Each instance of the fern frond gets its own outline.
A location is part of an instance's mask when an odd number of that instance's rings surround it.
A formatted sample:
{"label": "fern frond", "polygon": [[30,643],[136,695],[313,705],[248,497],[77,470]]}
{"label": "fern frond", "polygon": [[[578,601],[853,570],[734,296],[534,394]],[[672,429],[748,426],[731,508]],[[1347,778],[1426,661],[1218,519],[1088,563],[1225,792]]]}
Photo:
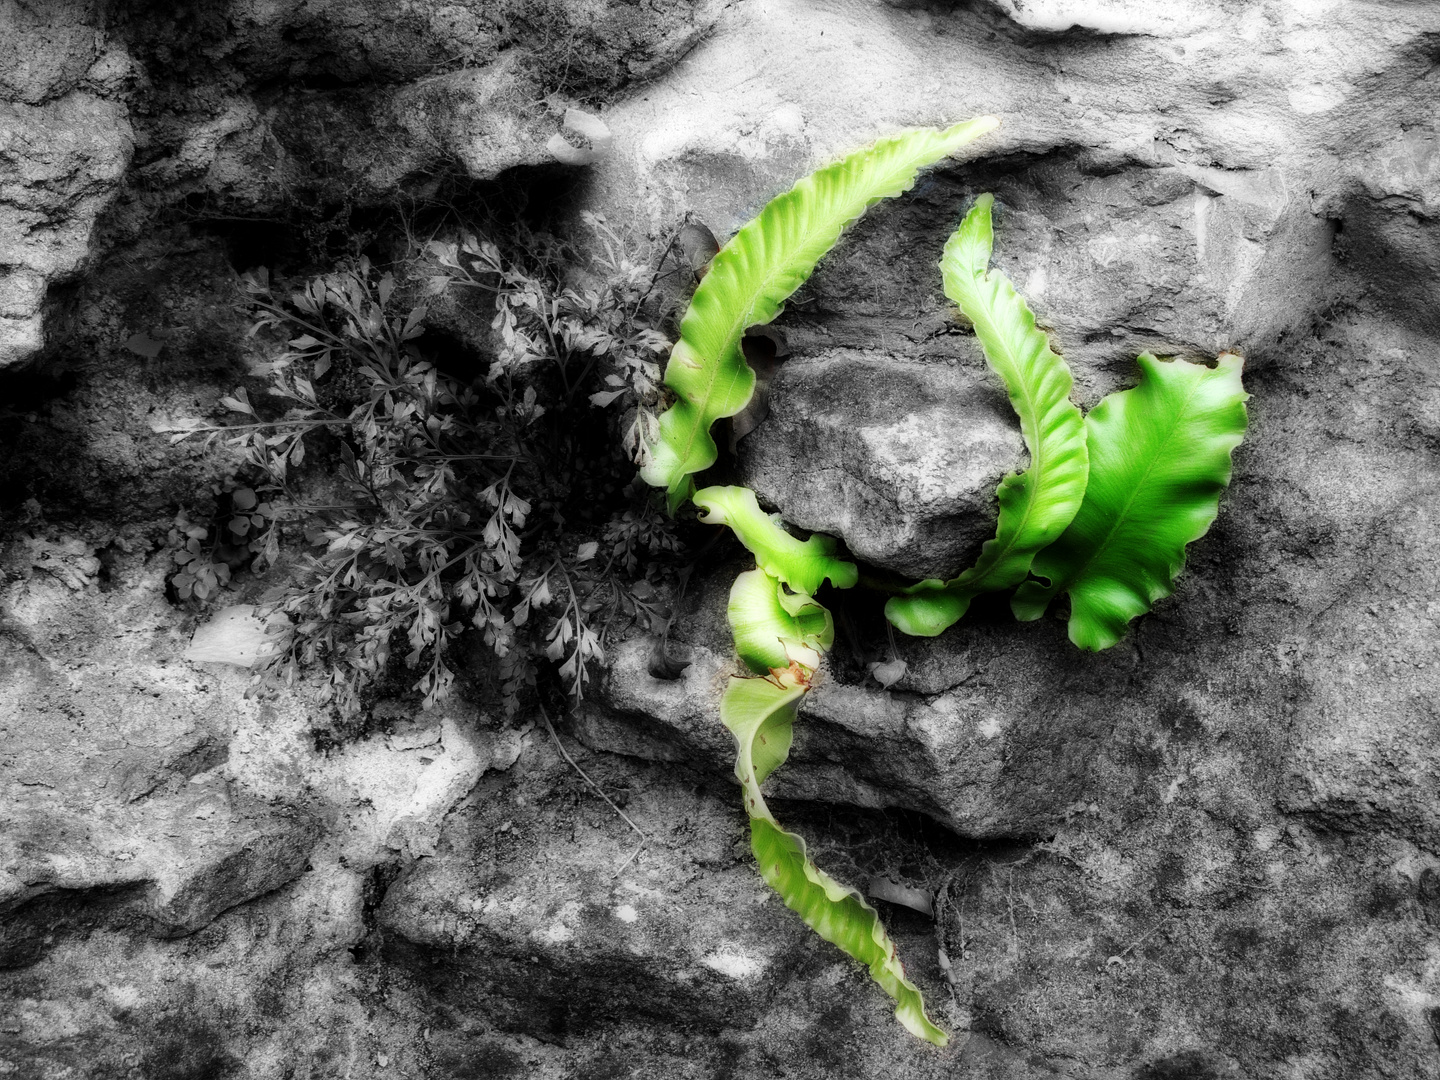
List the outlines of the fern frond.
{"label": "fern frond", "polygon": [[1088,460],[1084,422],[1077,407],[1069,399],[1073,379],[1064,360],[1051,349],[1047,335],[1036,326],[1034,315],[1003,273],[987,269],[993,246],[991,213],[993,195],[981,195],[945,247],[940,265],[946,294],[972,322],[990,367],[1003,379],[1032,462],[1026,472],[1007,475],[997,489],[999,512],[996,537],[986,543],[976,564],[951,581],[928,580],[887,601],[885,615],[900,631],[915,636],[936,636],[963,616],[975,594],[1012,587],[1024,580],[1037,553],[1060,536],[1080,508],[1086,487]]}
{"label": "fern frond", "polygon": [[819,663],[821,654],[832,646],[834,634],[833,620],[828,610],[807,595],[788,592],[778,579],[759,569],[740,574],[731,589],[727,612],[737,652],[750,669],[760,675],[768,675],[775,670],[786,670],[796,663],[813,670]]}
{"label": "fern frond", "polygon": [[736,774],[742,785],[746,809],[750,819],[752,848],[764,879],[813,931],[868,967],[872,977],[897,1003],[895,1016],[912,1034],[944,1047],[949,1037],[928,1018],[919,989],[907,978],[894,946],[876,913],[859,892],[840,883],[816,866],[808,857],[802,837],[784,830],[769,811],[759,787],[765,778],[788,757],[796,709],[807,688],[806,683],[785,672],[774,679],[732,678],[721,700],[721,718],[738,742]]}
{"label": "fern frond", "polygon": [[1035,558],[1031,571],[1042,580],[1023,583],[1011,604],[1018,619],[1038,619],[1054,596],[1065,591],[1070,597],[1069,637],[1080,648],[1097,651],[1119,642],[1131,620],[1174,591],[1174,579],[1184,566],[1186,545],[1204,535],[1217,514],[1220,492],[1230,483],[1232,450],[1243,440],[1248,420],[1241,380],[1243,361],[1237,354],[1222,355],[1214,369],[1182,361],[1163,362],[1148,353],[1138,357],[1143,379],[1135,388],[1108,396],[1086,418],[1090,471],[1083,504],[1063,536]]}
{"label": "fern frond", "polygon": [[716,420],[737,414],[750,401],[755,379],[741,352],[741,338],[748,327],[773,321],[790,295],[809,277],[820,258],[834,246],[844,228],[878,200],[899,195],[913,185],[918,172],[998,126],[995,117],[981,117],[944,129],[918,129],[887,138],[805,178],[771,202],[718,252],[693,297],[666,369],[665,381],[677,400],[659,419],[659,436],[640,475],[653,486],[665,488],[671,513],[693,492],[693,475],[713,465],[718,452],[709,431]]}
{"label": "fern frond", "polygon": [[797,592],[812,596],[827,578],[837,588],[851,588],[859,581],[856,564],[834,557],[837,541],[818,533],[803,542],[792,536],[761,510],[754,492],[747,488],[735,486],[712,486],[695,493],[692,500],[705,512],[700,521],[729,526],[747,549],[754,555],[759,566]]}

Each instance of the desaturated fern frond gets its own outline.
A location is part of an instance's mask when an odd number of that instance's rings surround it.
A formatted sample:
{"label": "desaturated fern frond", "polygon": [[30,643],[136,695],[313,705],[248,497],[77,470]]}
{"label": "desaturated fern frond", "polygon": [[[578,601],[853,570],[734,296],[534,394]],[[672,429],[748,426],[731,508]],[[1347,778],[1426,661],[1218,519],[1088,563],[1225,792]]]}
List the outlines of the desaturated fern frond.
{"label": "desaturated fern frond", "polygon": [[1214,368],[1181,361],[1163,362],[1148,353],[1138,357],[1143,379],[1135,388],[1108,396],[1086,418],[1090,462],[1089,481],[1081,508],[1064,534],[1034,560],[1032,571],[1040,580],[1022,584],[1011,605],[1019,619],[1038,619],[1052,598],[1064,591],[1070,598],[1069,637],[1081,649],[1097,651],[1118,643],[1130,621],[1173,592],[1175,577],[1184,566],[1186,545],[1204,535],[1217,514],[1219,497],[1231,477],[1231,452],[1241,443],[1247,427],[1246,394],[1241,385],[1242,358],[1233,354],[1222,355]]}
{"label": "desaturated fern frond", "polygon": [[770,322],[781,312],[785,300],[810,276],[819,260],[834,246],[843,230],[876,201],[901,194],[912,186],[919,172],[998,126],[995,117],[981,117],[944,129],[918,129],[887,138],[805,178],[771,202],[720,250],[692,298],[666,369],[665,381],[677,400],[660,418],[659,437],[641,474],[649,484],[665,489],[672,514],[693,491],[693,475],[713,465],[718,452],[709,430],[717,419],[734,415],[746,406],[753,392],[754,375],[741,353],[741,339],[747,327]]}
{"label": "desaturated fern frond", "polygon": [[1003,379],[1032,461],[1026,472],[1007,475],[998,487],[999,517],[996,537],[986,543],[976,564],[950,582],[930,579],[887,601],[886,616],[902,632],[916,636],[936,636],[962,617],[976,594],[1013,587],[1025,579],[1036,553],[1060,536],[1078,511],[1085,493],[1088,463],[1084,423],[1077,407],[1069,399],[1073,379],[1063,359],[1052,350],[1047,335],[1036,326],[1034,315],[1005,275],[988,267],[993,245],[991,214],[994,196],[982,194],[947,244],[940,264],[946,294],[972,322],[990,367]]}

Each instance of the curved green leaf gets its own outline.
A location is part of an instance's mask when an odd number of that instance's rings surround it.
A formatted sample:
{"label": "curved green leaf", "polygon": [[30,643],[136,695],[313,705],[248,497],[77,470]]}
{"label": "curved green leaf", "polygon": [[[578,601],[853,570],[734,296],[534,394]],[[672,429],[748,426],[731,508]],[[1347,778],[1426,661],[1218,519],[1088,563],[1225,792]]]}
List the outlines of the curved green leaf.
{"label": "curved green leaf", "polygon": [[695,493],[692,500],[705,512],[700,520],[711,524],[728,525],[747,549],[753,553],[759,566],[800,593],[813,596],[827,577],[836,588],[851,588],[858,582],[858,568],[852,563],[833,556],[837,543],[832,537],[817,534],[802,542],[791,535],[760,509],[754,492],[747,488],[735,486],[712,486]]}
{"label": "curved green leaf", "polygon": [[759,784],[788,757],[796,709],[808,686],[804,681],[787,674],[775,679],[731,678],[721,701],[721,718],[738,742],[736,774],[741,783],[751,826],[752,848],[764,878],[812,930],[870,968],[871,977],[897,1002],[895,1017],[912,1033],[942,1047],[949,1037],[927,1017],[919,989],[906,977],[895,947],[875,911],[857,891],[843,885],[818,868],[807,856],[803,839],[782,829],[765,804]]}
{"label": "curved green leaf", "polygon": [[1018,619],[1038,619],[1053,596],[1068,591],[1071,601],[1069,637],[1080,648],[1097,651],[1119,642],[1130,620],[1150,609],[1154,602],[1171,594],[1175,577],[1184,566],[1186,545],[1204,535],[1217,514],[1219,497],[1231,476],[1231,452],[1242,441],[1247,425],[1246,394],[1241,385],[1242,359],[1234,354],[1221,355],[1214,369],[1182,361],[1162,362],[1146,353],[1138,358],[1143,378],[1136,388],[1110,395],[1086,417],[1091,472],[1083,504],[1065,533],[1034,560],[1033,573],[1047,582],[1029,581],[1020,587],[1011,605]]}
{"label": "curved green leaf", "polygon": [[834,634],[833,620],[828,610],[807,595],[788,592],[779,580],[759,568],[740,574],[729,593],[728,614],[737,652],[749,667],[758,674],[766,675],[775,670],[786,670],[796,663],[811,671],[818,666],[821,653],[832,647]]}
{"label": "curved green leaf", "polygon": [[981,117],[948,128],[909,131],[883,140],[805,178],[771,202],[720,250],[692,298],[666,369],[665,382],[676,395],[675,404],[661,416],[659,437],[641,474],[649,484],[667,489],[667,501],[672,514],[693,489],[692,476],[715,462],[718,450],[709,433],[715,420],[737,414],[750,401],[755,377],[742,355],[740,341],[747,327],[770,322],[779,314],[786,299],[809,277],[820,258],[834,246],[843,229],[875,202],[902,193],[913,184],[919,170],[944,158],[997,126],[995,117]]}
{"label": "curved green leaf", "polygon": [[901,632],[916,636],[936,636],[963,616],[975,594],[1012,587],[1024,580],[1037,553],[1060,536],[1080,508],[1086,487],[1088,460],[1084,422],[1078,408],[1068,400],[1073,381],[1064,360],[1051,349],[1047,335],[1036,327],[1034,315],[1003,273],[987,269],[992,250],[991,195],[984,194],[979,199],[947,243],[940,263],[946,294],[972,322],[990,367],[1003,379],[1032,461],[1026,472],[1007,475],[997,489],[999,514],[996,537],[986,543],[976,564],[951,581],[928,580],[887,601],[885,615]]}

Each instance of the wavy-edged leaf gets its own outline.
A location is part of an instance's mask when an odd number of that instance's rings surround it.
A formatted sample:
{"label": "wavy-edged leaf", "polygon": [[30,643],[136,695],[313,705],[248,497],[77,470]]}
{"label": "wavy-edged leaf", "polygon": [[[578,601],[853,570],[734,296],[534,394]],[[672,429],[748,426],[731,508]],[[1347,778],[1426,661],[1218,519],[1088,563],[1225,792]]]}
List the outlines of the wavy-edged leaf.
{"label": "wavy-edged leaf", "polygon": [[754,492],[747,488],[735,486],[712,486],[695,493],[692,501],[706,513],[699,519],[707,523],[729,526],[747,549],[754,555],[759,566],[800,593],[813,596],[827,577],[836,588],[851,588],[859,581],[856,564],[834,557],[837,541],[819,533],[802,542],[791,535],[760,509]]}
{"label": "wavy-edged leaf", "polygon": [[972,322],[990,367],[1003,379],[1031,459],[1027,471],[1007,475],[997,489],[999,512],[996,537],[986,543],[976,564],[951,581],[928,580],[887,601],[885,614],[900,631],[915,636],[937,636],[964,615],[972,598],[980,593],[1008,588],[1024,580],[1037,553],[1061,535],[1080,509],[1087,484],[1088,460],[1085,426],[1080,411],[1069,399],[1073,379],[1063,359],[1052,350],[1047,335],[1036,326],[1034,315],[1003,273],[987,269],[992,250],[992,195],[981,195],[945,247],[940,265],[946,294]]}
{"label": "wavy-edged leaf", "polygon": [[750,400],[755,378],[741,352],[740,341],[747,327],[772,321],[781,311],[785,300],[809,277],[820,258],[832,248],[844,228],[877,201],[900,194],[912,186],[919,170],[944,158],[999,125],[994,117],[981,117],[944,129],[920,129],[894,135],[808,176],[771,202],[718,252],[693,297],[666,368],[665,382],[676,395],[675,404],[661,416],[659,437],[640,475],[651,485],[665,488],[672,513],[693,490],[692,475],[713,465],[718,452],[709,431],[716,420],[737,414]]}
{"label": "wavy-edged leaf", "polygon": [[788,592],[778,579],[759,568],[739,575],[730,592],[727,614],[737,652],[745,663],[758,674],[766,675],[775,670],[785,670],[797,663],[810,670],[818,666],[821,654],[833,645],[834,629],[833,620],[828,610],[808,595]]}
{"label": "wavy-edged leaf", "polygon": [[1138,358],[1143,378],[1137,387],[1108,396],[1086,418],[1091,473],[1083,504],[1065,534],[1033,560],[1032,573],[1046,582],[1026,581],[1011,604],[1018,619],[1038,619],[1053,596],[1067,591],[1071,602],[1069,637],[1080,648],[1097,651],[1118,643],[1130,621],[1173,592],[1174,579],[1184,566],[1186,545],[1204,535],[1217,514],[1219,496],[1230,480],[1232,451],[1244,438],[1248,419],[1241,379],[1243,360],[1236,354],[1222,354],[1214,368],[1181,361],[1163,362],[1146,353]]}
{"label": "wavy-edged leaf", "polygon": [[783,675],[776,679],[732,678],[721,700],[721,718],[738,742],[736,774],[742,784],[747,812],[750,816],[752,848],[764,879],[813,931],[868,967],[872,977],[897,1003],[895,1016],[913,1034],[943,1047],[949,1037],[927,1017],[919,989],[906,977],[895,947],[875,911],[857,891],[838,882],[809,860],[802,838],[782,829],[768,809],[759,786],[788,756],[796,709],[807,688],[805,681]]}

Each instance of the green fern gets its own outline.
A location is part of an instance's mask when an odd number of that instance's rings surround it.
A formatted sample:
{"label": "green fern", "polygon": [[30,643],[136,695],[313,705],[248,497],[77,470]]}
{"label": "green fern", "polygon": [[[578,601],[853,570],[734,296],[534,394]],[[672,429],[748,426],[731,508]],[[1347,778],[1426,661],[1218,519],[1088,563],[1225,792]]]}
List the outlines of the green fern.
{"label": "green fern", "polygon": [[786,760],[791,745],[795,712],[825,651],[833,644],[834,629],[831,614],[808,593],[826,580],[842,588],[855,584],[855,566],[829,556],[834,541],[822,536],[800,543],[760,510],[753,492],[745,488],[709,488],[696,494],[696,503],[709,511],[710,523],[729,525],[756,555],[760,568],[740,574],[731,590],[727,613],[738,655],[760,678],[731,677],[721,700],[721,719],[738,741],[736,773],[742,785],[754,852],[761,875],[812,930],[867,966],[876,982],[897,1001],[896,1016],[910,1032],[943,1046],[949,1037],[928,1019],[920,992],[906,977],[893,945],[876,913],[857,892],[824,873],[809,859],[802,838],[781,828],[766,805],[759,785]]}
{"label": "green fern", "polygon": [[1026,582],[1017,592],[1011,606],[1021,620],[1038,619],[1052,598],[1064,591],[1070,598],[1069,637],[1081,649],[1097,651],[1118,643],[1130,621],[1173,591],[1175,578],[1184,566],[1186,545],[1204,535],[1217,514],[1219,496],[1230,480],[1232,450],[1242,442],[1248,421],[1241,379],[1243,363],[1238,354],[1221,355],[1214,369],[1181,361],[1163,362],[1148,353],[1138,357],[1143,379],[1135,388],[1108,396],[1086,419],[1091,470],[1083,504],[1065,533],[1034,560],[1032,571],[1041,581]]}
{"label": "green fern", "polygon": [[718,252],[692,299],[666,369],[665,381],[677,400],[659,419],[659,436],[641,473],[648,484],[665,489],[672,514],[693,491],[693,475],[713,465],[718,454],[709,430],[717,419],[735,415],[750,402],[755,376],[741,353],[741,339],[747,327],[770,322],[781,312],[785,300],[810,276],[819,260],[834,246],[843,229],[877,201],[900,194],[912,186],[919,170],[947,156],[999,125],[994,117],[980,117],[943,130],[925,129],[906,132],[883,140],[805,178],[771,202]]}
{"label": "green fern", "polygon": [[819,665],[821,654],[833,645],[834,627],[829,611],[805,594],[791,592],[777,579],[760,568],[740,574],[732,587],[727,612],[737,652],[750,669],[761,676],[776,670],[786,670],[796,663],[812,670]]}
{"label": "green fern", "polygon": [[946,293],[970,319],[991,368],[1002,377],[1032,460],[1028,471],[1007,475],[998,487],[999,517],[996,537],[986,543],[976,564],[949,583],[930,579],[887,601],[885,614],[905,634],[934,637],[962,617],[976,594],[1013,587],[1025,579],[1035,554],[1058,537],[1074,517],[1085,493],[1088,462],[1083,419],[1068,397],[1073,383],[1067,365],[1051,348],[1046,334],[1037,328],[1033,314],[1007,278],[997,270],[987,271],[993,243],[991,216],[993,195],[982,195],[947,244],[940,264]]}
{"label": "green fern", "polygon": [[[859,892],[836,881],[810,861],[802,837],[784,830],[769,811],[760,784],[788,758],[797,706],[808,689],[812,669],[782,653],[782,659],[791,659],[788,669],[772,670],[769,678],[731,678],[720,701],[721,720],[737,740],[736,774],[741,784],[751,827],[751,843],[762,877],[813,931],[868,967],[873,979],[897,1002],[896,1017],[911,1033],[943,1047],[949,1037],[928,1018],[919,989],[907,978],[894,946],[875,912]],[[775,630],[785,633],[789,624],[774,611],[774,578],[731,592],[731,622],[738,642],[748,639],[745,627],[771,622]],[[824,610],[807,597],[802,599],[806,608]],[[828,613],[824,614],[825,630],[829,633]],[[754,653],[746,661],[756,665]]]}
{"label": "green fern", "polygon": [[[931,1022],[875,911],[860,895],[815,867],[801,838],[782,829],[765,804],[760,784],[789,757],[796,711],[835,635],[830,613],[812,597],[824,583],[844,589],[858,584],[857,566],[837,556],[837,541],[820,535],[801,541],[760,509],[754,492],[742,487],[710,487],[694,493],[693,476],[716,461],[710,426],[746,405],[755,380],[739,349],[745,328],[771,320],[850,222],[872,202],[907,189],[919,169],[995,126],[986,117],[947,130],[904,133],[807,178],[770,204],[719,253],[686,314],[665,378],[678,400],[661,418],[643,478],[666,491],[671,513],[692,494],[705,522],[730,527],[759,565],[738,577],[730,593],[728,616],[739,657],[757,677],[731,677],[721,699],[721,719],[737,740],[737,771],[751,825],[752,846],[763,877],[814,931],[868,966],[873,978],[897,1001],[896,1016],[911,1033],[943,1046],[948,1036]],[[975,594],[1017,586],[1016,614],[1033,619],[1060,590],[1072,597],[1071,637],[1084,648],[1102,648],[1118,639],[1129,619],[1169,591],[1186,543],[1205,531],[1229,472],[1229,452],[1243,435],[1245,418],[1237,357],[1222,357],[1216,371],[1140,359],[1148,380],[1135,390],[1108,399],[1086,422],[1069,399],[1072,377],[1008,279],[989,268],[992,197],[982,195],[947,245],[941,265],[947,293],[972,321],[989,363],[1005,383],[1031,456],[1030,468],[1001,482],[998,530],[972,568],[949,582],[925,581],[886,604],[889,619],[909,634],[936,635],[961,617]],[[1022,582],[1032,570],[1050,583]]]}
{"label": "green fern", "polygon": [[858,582],[858,570],[856,565],[833,556],[838,543],[833,538],[818,534],[803,542],[792,536],[760,509],[754,492],[746,487],[707,487],[694,495],[694,502],[705,513],[700,519],[708,524],[728,525],[744,545],[755,557],[758,565],[798,592],[813,595],[827,579],[837,588],[851,588]]}

